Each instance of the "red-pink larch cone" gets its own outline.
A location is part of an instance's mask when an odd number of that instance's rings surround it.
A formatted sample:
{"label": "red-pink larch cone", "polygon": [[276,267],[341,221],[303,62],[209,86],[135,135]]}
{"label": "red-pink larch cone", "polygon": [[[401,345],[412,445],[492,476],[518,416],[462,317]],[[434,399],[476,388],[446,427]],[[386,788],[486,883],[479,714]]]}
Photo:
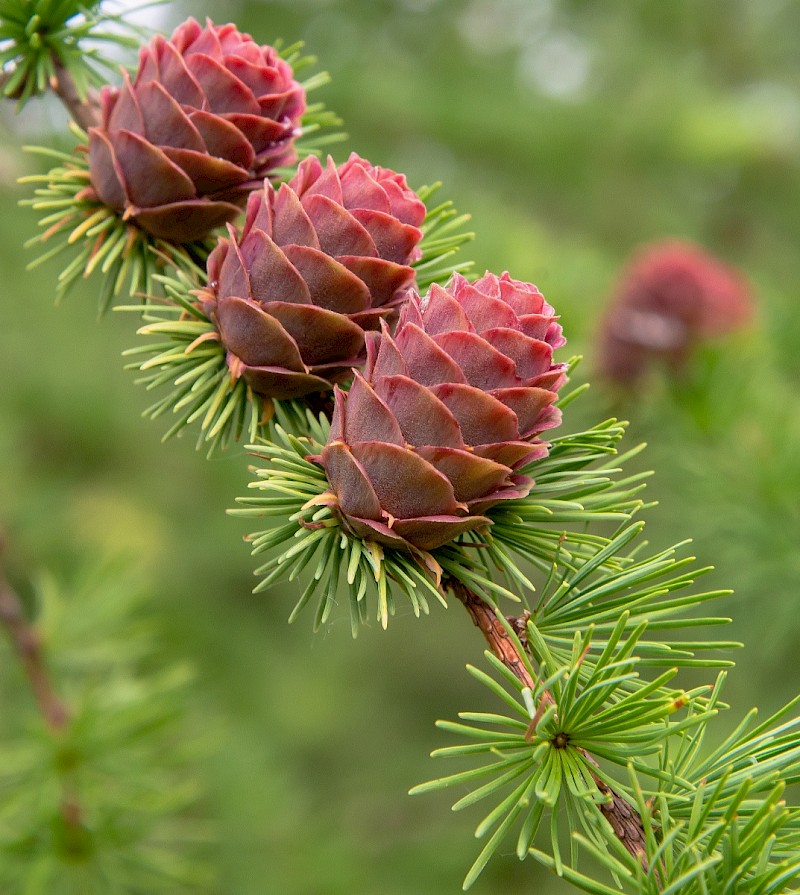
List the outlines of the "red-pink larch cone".
{"label": "red-pink larch cone", "polygon": [[133,80],[125,73],[122,88],[105,87],[101,92],[101,119],[97,127],[89,128],[89,162],[92,187],[98,199],[153,236],[179,244],[198,240],[239,215],[247,196],[274,168],[295,162],[294,143],[306,105],[305,91],[293,76],[292,68],[271,46],[261,46],[230,24],[218,26],[208,21],[205,28],[191,18],[177,28],[169,40],[159,35],[141,49],[138,70]]}
{"label": "red-pink larch cone", "polygon": [[334,383],[350,376],[353,367],[364,363],[364,331],[378,329],[382,320],[394,320],[416,279],[411,263],[419,258],[420,226],[426,214],[425,206],[400,174],[374,166],[354,154],[338,168],[330,157],[325,167],[314,157],[304,160],[293,180],[277,189],[268,181],[249,199],[243,231],[238,236],[232,227],[209,257],[204,306],[216,324],[234,376],[244,376],[254,390],[267,398],[288,399],[331,390]]}
{"label": "red-pink larch cone", "polygon": [[434,285],[423,299],[415,294],[403,307],[394,337],[387,328],[367,335],[368,360],[363,375],[357,374],[349,392],[337,391],[329,440],[317,460],[324,467],[342,519],[357,536],[401,549],[432,550],[467,532],[490,524],[484,511],[501,501],[523,497],[531,490],[533,479],[516,471],[547,454],[548,446],[538,435],[560,423],[560,411],[553,406],[566,375],[566,364],[553,362],[553,350],[566,343],[552,308],[533,285],[488,273],[473,285],[457,274],[445,289]]}

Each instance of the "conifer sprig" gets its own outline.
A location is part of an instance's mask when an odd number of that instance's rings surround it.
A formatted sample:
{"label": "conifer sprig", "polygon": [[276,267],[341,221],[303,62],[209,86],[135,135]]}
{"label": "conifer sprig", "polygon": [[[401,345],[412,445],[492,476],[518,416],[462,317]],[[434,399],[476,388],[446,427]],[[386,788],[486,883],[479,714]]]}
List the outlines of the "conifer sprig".
{"label": "conifer sprig", "polygon": [[417,288],[421,293],[433,283],[445,284],[455,272],[467,274],[474,265],[472,261],[466,260],[455,261],[455,257],[464,244],[474,239],[475,234],[464,229],[470,220],[470,214],[459,214],[452,200],[445,200],[431,208],[429,203],[441,187],[441,181],[418,188],[417,195],[426,205],[427,213],[422,225],[423,237],[419,247],[422,254],[421,258],[413,264],[416,274]]}
{"label": "conifer sprig", "polygon": [[[777,783],[756,802],[748,801],[748,786],[745,782],[730,799],[718,799],[719,788],[701,785],[695,790],[689,817],[672,814],[668,800],[656,798],[656,820],[646,824],[647,861],[646,867],[621,849],[608,828],[601,823],[596,825],[594,837],[573,830],[572,841],[576,852],[612,874],[618,885],[613,887],[596,879],[599,874],[578,870],[575,860],[567,864],[537,847],[531,847],[529,854],[579,889],[593,895],[662,895],[666,892],[690,895],[731,892],[753,895],[790,895],[800,878],[800,861],[797,850],[797,811],[784,805],[784,783]],[[637,782],[632,778],[637,805],[644,810],[649,804]],[[597,834],[607,837],[604,844],[598,844]]]}
{"label": "conifer sprig", "polygon": [[38,581],[36,625],[28,625],[28,638],[42,652],[39,661],[65,709],[54,724],[54,714],[44,711],[36,717],[17,695],[23,691],[1,637],[0,652],[4,652],[3,699],[14,727],[26,732],[0,743],[0,890],[34,895],[71,895],[78,891],[146,891],[156,893],[188,893],[206,889],[210,880],[207,847],[212,831],[202,806],[202,789],[194,767],[209,744],[189,722],[187,708],[191,669],[182,662],[166,663],[151,613],[145,607],[144,592],[120,569],[110,565],[90,570],[68,590],[46,575]]}
{"label": "conifer sprig", "polygon": [[[800,701],[799,695],[761,723],[756,724],[757,710],[753,708],[726,738],[709,749],[705,747],[709,732],[702,727],[695,736],[683,736],[662,754],[660,766],[663,779],[669,783],[649,796],[668,800],[670,814],[674,819],[689,822],[699,809],[691,793],[684,789],[681,781],[687,781],[702,794],[702,811],[705,818],[718,820],[731,813],[731,806],[735,804],[735,812],[739,817],[750,816],[759,811],[763,802],[776,787],[795,786],[800,780],[800,716],[796,715]],[[781,835],[776,841],[776,853],[788,857],[796,847],[800,823],[800,808],[788,808]],[[721,675],[710,701],[711,706],[718,704],[725,675]]]}
{"label": "conifer sprig", "polygon": [[529,688],[493,654],[486,654],[494,676],[468,665],[469,673],[492,691],[513,713],[461,712],[458,718],[471,723],[437,721],[438,728],[470,740],[467,744],[436,749],[433,757],[466,757],[483,762],[478,766],[413,788],[412,794],[483,780],[487,781],[456,802],[452,810],[459,810],[490,796],[497,804],[475,830],[478,838],[497,827],[465,879],[465,888],[469,887],[512,828],[518,828],[517,855],[524,859],[546,814],[550,814],[550,849],[560,862],[561,837],[558,806],[568,800],[567,818],[576,811],[586,829],[596,822],[598,807],[608,798],[597,784],[598,775],[618,791],[628,787],[598,768],[595,755],[625,770],[631,762],[643,773],[651,772],[644,760],[660,752],[667,739],[705,724],[716,712],[704,706],[702,686],[687,692],[667,686],[678,670],[669,670],[648,681],[639,677],[636,648],[646,626],[642,624],[626,636],[627,619],[623,616],[600,654],[590,659],[593,633],[591,627],[582,635],[576,633],[568,661],[561,665],[549,651],[532,621],[527,623],[527,641],[547,654],[536,673],[529,667],[537,686]]}
{"label": "conifer sprig", "polygon": [[116,71],[117,63],[103,51],[103,47],[119,46],[132,50],[141,42],[143,30],[131,25],[127,19],[110,11],[108,5],[100,0],[0,0],[0,69],[3,73],[2,92],[5,97],[17,100],[20,108],[33,96],[60,89],[59,81],[67,77],[79,100],[86,101],[91,87],[103,84],[105,72]]}

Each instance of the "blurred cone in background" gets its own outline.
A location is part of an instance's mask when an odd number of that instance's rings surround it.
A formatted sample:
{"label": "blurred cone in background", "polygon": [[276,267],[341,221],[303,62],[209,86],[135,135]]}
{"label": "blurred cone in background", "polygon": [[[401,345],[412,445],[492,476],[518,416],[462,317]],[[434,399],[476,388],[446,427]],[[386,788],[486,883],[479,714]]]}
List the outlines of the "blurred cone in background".
{"label": "blurred cone in background", "polygon": [[617,289],[599,325],[598,368],[603,376],[621,385],[632,385],[654,364],[663,363],[674,373],[685,366],[697,346],[706,340],[727,334],[744,326],[752,317],[754,305],[751,289],[742,274],[711,255],[700,247],[688,242],[669,240],[644,247],[637,252],[622,273]]}

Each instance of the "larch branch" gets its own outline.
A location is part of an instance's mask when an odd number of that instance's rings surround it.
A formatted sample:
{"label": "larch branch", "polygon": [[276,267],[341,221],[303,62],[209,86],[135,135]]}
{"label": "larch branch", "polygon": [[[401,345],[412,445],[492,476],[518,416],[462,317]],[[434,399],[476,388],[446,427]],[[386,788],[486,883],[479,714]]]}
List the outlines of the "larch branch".
{"label": "larch branch", "polygon": [[66,67],[57,60],[54,62],[55,68],[55,73],[50,80],[50,87],[59,98],[73,119],[82,129],[86,130],[98,124],[100,119],[100,111],[99,102],[93,92],[88,96],[84,98],[80,96],[73,78]]}
{"label": "larch branch", "polygon": [[[526,686],[533,690],[536,685],[524,657],[520,655],[519,648],[497,615],[493,607],[459,581],[448,577],[442,585],[449,588],[466,609],[475,624],[481,631],[495,656]],[[635,808],[596,774],[591,774],[599,791],[607,797],[600,805],[600,809],[616,836],[630,854],[639,860],[646,870],[646,842],[642,820]],[[512,617],[508,619],[512,628],[522,637],[527,620],[527,614],[517,618]],[[580,750],[595,767],[596,762],[586,751]]]}
{"label": "larch branch", "polygon": [[60,730],[68,723],[70,715],[66,706],[56,692],[45,664],[39,635],[26,619],[20,599],[0,572],[0,621],[6,629],[14,649],[17,654],[45,723],[54,731]]}
{"label": "larch branch", "polygon": [[[56,691],[45,663],[41,640],[38,633],[26,618],[21,600],[0,569],[0,622],[6,629],[13,648],[19,659],[45,724],[53,734],[59,734],[68,726],[71,716],[68,708]],[[71,827],[82,827],[82,810],[77,795],[75,783],[70,773],[60,773],[60,780],[62,792],[60,810],[65,823]],[[0,554],[3,547],[2,533],[0,533]]]}

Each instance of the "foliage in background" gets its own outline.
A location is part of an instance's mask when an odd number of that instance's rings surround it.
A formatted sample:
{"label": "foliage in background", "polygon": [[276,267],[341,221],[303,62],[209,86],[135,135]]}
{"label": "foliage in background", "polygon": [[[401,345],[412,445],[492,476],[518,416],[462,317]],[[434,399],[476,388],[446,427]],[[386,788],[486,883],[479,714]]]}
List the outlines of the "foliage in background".
{"label": "foliage in background", "polygon": [[[758,390],[742,364],[735,362],[726,364],[724,356],[714,372],[713,364],[709,364],[709,375],[702,367],[693,373],[696,379],[674,384],[675,401],[673,405],[671,395],[658,394],[664,391],[658,379],[653,383],[647,399],[650,404],[644,404],[644,422],[640,413],[635,416],[638,435],[646,432],[649,439],[656,442],[655,451],[663,456],[650,461],[663,470],[666,461],[677,459],[685,465],[673,477],[671,487],[675,492],[701,492],[705,487],[710,498],[714,496],[713,489],[706,472],[709,467],[714,468],[720,463],[731,471],[731,480],[743,485],[749,495],[759,499],[760,504],[752,500],[744,500],[740,491],[728,495],[730,510],[722,524],[731,530],[734,539],[727,542],[734,545],[738,536],[744,544],[745,555],[750,559],[756,559],[777,548],[783,562],[783,570],[780,563],[775,563],[775,569],[771,572],[774,581],[780,573],[788,580],[791,575],[792,553],[788,546],[792,543],[792,532],[796,532],[796,514],[792,507],[792,500],[786,501],[787,487],[792,478],[784,473],[791,471],[791,464],[787,462],[789,454],[783,457],[777,438],[779,432],[781,443],[785,444],[784,435],[787,422],[791,432],[792,419],[796,419],[795,406],[791,399],[791,392],[780,380],[780,373],[768,373],[772,377],[770,394],[766,395],[763,387],[765,359],[763,350],[758,357],[759,365]],[[583,178],[570,177],[570,166],[574,164],[574,156],[552,153],[552,135],[560,126],[569,131],[569,116],[562,107],[554,103],[556,111],[553,116],[532,115],[531,125],[536,124],[538,129],[535,140],[525,136],[523,127],[519,125],[519,133],[508,135],[509,145],[525,146],[525,152],[539,151],[538,164],[516,164],[512,173],[509,165],[508,176],[509,182],[514,181],[516,195],[510,206],[509,216],[520,226],[512,228],[513,233],[509,234],[509,227],[497,228],[498,233],[502,230],[504,244],[499,263],[513,266],[506,253],[510,247],[518,253],[520,260],[536,268],[536,255],[552,268],[543,275],[559,283],[559,291],[564,290],[567,296],[567,303],[559,302],[559,307],[576,318],[574,322],[588,335],[589,323],[583,323],[578,319],[584,296],[596,297],[597,291],[597,273],[600,280],[607,276],[613,265],[623,253],[625,247],[625,226],[630,228],[629,236],[635,238],[644,229],[655,226],[659,221],[667,220],[675,207],[669,188],[675,185],[668,176],[653,179],[653,186],[648,181],[642,190],[641,176],[636,183],[636,175],[658,168],[660,174],[669,173],[669,166],[664,164],[664,159],[676,158],[676,168],[686,164],[687,153],[675,152],[676,144],[668,141],[664,143],[653,140],[651,150],[646,140],[654,134],[648,127],[652,120],[643,124],[641,115],[637,118],[636,129],[623,134],[625,151],[635,157],[637,148],[641,153],[641,163],[639,167],[630,164],[631,158],[626,159],[627,164],[605,166],[597,165],[598,171],[602,167],[617,173],[622,181],[624,170],[634,175],[631,179],[639,193],[637,201],[641,201],[644,218],[644,224],[641,215],[617,214],[620,204],[626,201],[623,197],[631,194],[622,189],[611,188],[601,194],[607,198],[602,202],[586,202],[585,179],[591,174],[597,180],[598,174],[586,171]],[[774,402],[773,418],[780,424],[769,428],[768,434],[772,438],[765,438],[763,433],[755,433],[752,426],[741,422],[738,429],[731,430],[731,421],[736,418],[737,407],[730,409],[730,399],[721,401],[728,389],[731,371],[736,374],[743,387],[737,391],[749,408],[753,406],[755,401],[760,410],[769,410],[768,402]],[[744,32],[745,28],[750,27],[750,20],[739,14],[730,17],[733,21],[729,31],[720,36],[715,34],[716,39],[712,44],[710,38],[702,28],[705,12],[692,13],[688,8],[683,19],[685,28],[692,32],[699,45],[713,47],[712,57],[719,59],[725,56],[725,39]],[[481,146],[475,146],[476,138],[473,127],[460,132],[455,120],[458,115],[458,96],[449,96],[438,111],[431,106],[431,120],[441,121],[449,132],[446,137],[460,147],[472,144],[476,162],[482,159]],[[682,46],[686,35],[679,28],[661,27],[670,23],[660,19],[656,10],[648,9],[631,25],[625,26],[633,31],[641,27],[647,35],[649,29],[658,26],[658,39],[653,38],[649,45],[651,53],[653,44],[666,50],[673,50],[675,45]],[[365,35],[366,46],[375,46],[375,42],[369,39],[384,26],[396,36],[394,11],[376,5],[357,20]],[[707,545],[701,550],[703,555],[716,557],[720,552],[710,542],[715,530],[720,528],[718,504],[709,499],[708,524],[701,525],[699,515],[694,521]],[[751,593],[755,590],[760,596],[764,587],[764,565],[759,566],[757,562],[748,562],[740,575],[746,583],[750,575],[752,583]],[[443,26],[440,32],[428,27],[430,44],[435,44],[446,31],[444,24],[445,13],[452,11],[458,4],[423,4],[442,18],[436,20]],[[673,512],[676,518],[668,523],[658,522],[658,513],[654,519],[662,529],[669,528],[683,532],[687,527],[685,516],[686,506],[684,500]],[[742,141],[741,155],[750,159],[750,163],[758,167],[758,150],[769,138],[768,134],[759,141]],[[571,14],[569,6],[557,7],[557,14],[560,25],[587,22],[584,26],[588,32],[590,25],[596,24],[587,13],[587,21]],[[542,220],[547,219],[547,224],[532,220],[528,210],[522,211],[523,205],[536,198],[537,207],[541,208],[540,202],[548,202],[547,211],[550,217],[543,215]],[[760,530],[761,523],[755,524],[754,520],[763,518],[763,514],[753,511],[754,506],[770,507],[774,512],[772,516],[772,533]],[[765,346],[768,363],[774,351],[776,358],[783,339],[783,345],[790,344],[784,328],[777,339],[768,340]],[[621,9],[616,16],[611,12],[607,13],[608,18],[601,23],[600,34],[611,34],[616,27],[619,34]],[[517,190],[517,182],[522,170],[526,170],[526,177],[540,178],[536,192],[530,187],[527,196],[524,190]],[[467,20],[481,10],[481,3],[462,5],[461,11]],[[503,114],[502,102],[486,102],[481,106],[500,118]],[[718,122],[720,118],[699,114],[692,121],[699,130],[705,126],[707,121]],[[473,210],[481,205],[481,196],[476,203],[474,194],[470,193],[469,199],[461,198],[459,203]],[[771,241],[767,254],[779,255],[781,248],[780,233],[777,239]],[[752,463],[755,447],[756,457],[766,450],[766,456],[777,462],[767,463]],[[651,195],[662,188],[671,201],[650,201]],[[628,40],[623,42],[626,48],[637,47],[636,52],[643,56],[639,44],[645,47],[645,41]],[[722,541],[722,552],[730,551],[731,565],[739,566],[732,561],[736,559],[735,548]],[[667,432],[657,431],[657,421],[659,417],[663,420],[666,416],[670,423]],[[769,317],[769,326],[778,327],[781,319],[780,308],[774,308],[780,312]],[[534,270],[531,274],[550,296],[553,292]],[[715,212],[719,212],[720,205],[712,202],[704,211],[709,211],[712,224]],[[563,225],[565,213],[573,223],[567,232],[559,231],[559,224]],[[548,158],[557,158],[561,169],[553,178],[552,162],[548,165]],[[493,171],[506,163],[495,154],[491,160]],[[580,243],[577,253],[573,240],[576,234],[583,233],[586,243]],[[773,54],[769,61],[778,57],[781,44],[779,40],[772,44]],[[570,215],[569,203],[570,189],[575,190],[574,198],[575,204]],[[405,81],[394,72],[394,78],[398,85],[403,83],[414,84],[413,80]],[[774,630],[782,637],[788,637],[785,625],[783,632],[777,623]],[[480,56],[478,62],[464,68],[469,71],[480,69]],[[687,93],[684,102],[691,112],[693,101]],[[578,258],[578,264],[559,264],[559,259],[565,261]],[[757,178],[751,178],[745,194],[756,185]],[[746,543],[743,534],[748,532],[757,536]],[[386,875],[382,870],[376,877],[385,885]],[[374,132],[391,133],[391,128],[378,127]],[[422,67],[417,65],[412,67],[414,71],[406,72],[410,78]],[[761,19],[763,29],[764,23],[777,13],[770,13]],[[607,228],[597,227],[598,218],[607,222]],[[313,17],[319,11],[309,6],[308,16]],[[488,210],[494,200],[482,197]],[[447,86],[445,78],[445,84],[441,89],[441,97],[445,99]],[[593,161],[598,157],[597,146],[592,146]],[[474,176],[470,181],[470,188],[474,186],[480,179]],[[162,455],[153,453],[154,463],[158,464]],[[654,156],[662,162],[660,168],[652,163]],[[588,307],[585,320],[591,319],[592,308]],[[370,115],[376,114],[374,106],[383,105],[376,102],[370,110]],[[505,871],[495,871],[495,879],[499,879]],[[408,37],[411,32],[400,30],[401,37]],[[620,133],[612,128],[611,132],[619,141]],[[791,368],[791,358],[786,357],[786,369]],[[791,325],[793,318],[788,313],[784,318]],[[442,55],[433,52],[432,56],[441,61]],[[658,434],[657,440],[651,436],[647,429]],[[722,203],[726,208],[730,208],[731,202],[726,200]],[[413,114],[420,115],[418,104],[414,108]],[[440,670],[446,674],[451,662]],[[491,38],[491,31],[484,30],[484,36]],[[473,103],[478,92],[473,90],[471,96]],[[769,167],[769,161],[762,165],[762,172]],[[607,152],[609,145],[614,146],[612,138],[605,146]],[[664,180],[660,187],[655,185],[655,180]],[[763,610],[750,610],[758,613],[763,619]],[[729,436],[722,439],[728,444],[720,444],[720,436]],[[726,141],[721,139],[713,145],[722,145]],[[429,79],[428,85],[442,82]],[[445,630],[448,635],[452,634],[449,624]],[[358,121],[358,105],[353,110]],[[766,262],[762,262],[764,271],[770,266]],[[513,150],[507,155],[503,158],[513,158]],[[649,411],[653,414],[651,423],[647,417]],[[690,462],[679,459],[687,456],[691,457]],[[363,97],[357,103],[364,108]],[[370,139],[365,127],[364,139]],[[41,318],[37,323],[37,328],[42,326]],[[591,108],[601,108],[599,102]],[[614,117],[620,119],[617,108]],[[353,119],[352,114],[348,119],[348,126]],[[285,607],[281,606],[281,614],[285,614]],[[385,114],[390,115],[392,110],[386,109]],[[477,249],[487,253],[491,249]],[[780,262],[772,270],[780,269]],[[678,66],[678,75],[684,69]],[[407,729],[408,723],[398,729]],[[485,75],[486,71],[479,71],[479,75]],[[695,221],[698,228],[704,225]],[[730,437],[742,434],[743,438]],[[663,472],[659,477],[659,481],[664,478]],[[345,111],[345,107],[339,105],[340,110]],[[614,201],[606,201],[609,195]],[[757,601],[753,599],[753,605],[757,607]],[[759,201],[764,201],[763,192]],[[560,184],[556,190],[553,184]],[[500,95],[496,90],[495,99]],[[787,210],[787,218],[792,215]],[[586,266],[581,269],[581,261]],[[506,48],[509,60],[511,55]],[[552,214],[555,205],[556,215]],[[752,148],[754,154],[748,155]],[[426,654],[424,661],[429,661]]]}
{"label": "foliage in background", "polygon": [[211,876],[208,861],[211,830],[198,764],[209,744],[209,732],[202,733],[191,721],[189,710],[193,672],[188,663],[163,662],[159,631],[149,595],[122,569],[107,565],[88,572],[66,589],[49,576],[40,576],[35,592],[36,636],[54,689],[67,711],[66,723],[55,727],[38,710],[5,636],[2,643],[3,698],[12,708],[3,719],[6,735],[0,750],[0,883],[5,891],[31,893],[194,892],[207,889]]}

